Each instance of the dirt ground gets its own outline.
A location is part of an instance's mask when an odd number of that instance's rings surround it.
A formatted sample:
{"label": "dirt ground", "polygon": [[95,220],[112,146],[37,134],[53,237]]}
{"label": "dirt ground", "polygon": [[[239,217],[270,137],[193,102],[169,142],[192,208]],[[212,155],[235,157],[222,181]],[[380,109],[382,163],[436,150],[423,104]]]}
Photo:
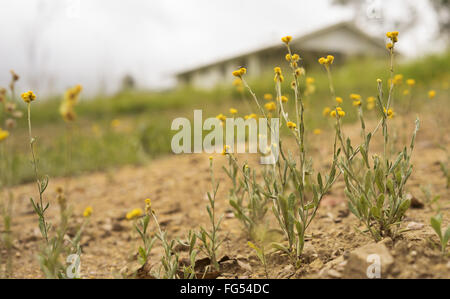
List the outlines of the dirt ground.
{"label": "dirt ground", "polygon": [[[104,173],[93,173],[74,178],[70,182],[69,203],[73,207],[74,219],[73,226],[82,221],[82,212],[86,206],[91,205],[94,211],[91,220],[82,237],[81,273],[83,278],[115,278],[137,270],[136,250],[140,240],[132,228],[132,223],[125,219],[125,214],[133,208],[143,208],[145,198],[150,198],[163,228],[167,230],[170,238],[184,237],[188,230],[208,225],[206,192],[210,190],[208,154],[191,154],[187,155],[173,155],[155,160],[144,167],[127,167]],[[439,202],[444,220],[443,227],[448,226],[450,217],[450,197],[438,162],[446,160],[446,152],[436,146],[438,142],[449,150],[449,134],[442,135],[433,117],[422,120],[421,130],[417,137],[416,149],[413,155],[414,171],[407,187],[409,193],[425,205],[421,208],[410,208],[402,226],[413,228],[396,239],[382,241],[392,259],[382,276],[392,278],[450,278],[450,258],[441,256],[437,243],[438,239],[429,224],[434,211],[426,201],[419,187],[429,184],[433,193],[441,196]],[[277,252],[267,254],[269,278],[348,278],[361,276],[348,266],[355,257],[355,251],[374,242],[370,237],[357,231],[355,227],[361,227],[355,216],[348,212],[342,181],[338,181],[332,190],[324,199],[318,214],[309,229],[302,266],[298,270],[291,266],[287,257]],[[219,212],[225,215],[219,236],[225,240],[220,250],[221,257],[225,255],[230,259],[223,263],[220,278],[264,278],[263,268],[252,250],[247,245],[248,238],[238,220],[233,217],[227,198],[230,183],[221,167],[227,161],[222,155],[214,155],[215,173],[220,182],[217,204]],[[29,202],[30,195],[36,196],[36,187],[33,183],[16,187],[13,191],[15,198],[13,227],[14,235],[14,278],[43,278],[36,257],[41,241],[36,217]],[[308,135],[312,145],[308,152],[314,153],[315,169],[325,167],[329,161],[333,131],[325,130],[321,135]],[[51,178],[46,197],[51,205],[48,211],[49,221],[57,225],[58,208],[55,188],[65,184],[64,178]],[[391,121],[398,134],[397,138],[401,141],[404,132],[409,136],[412,131],[412,124],[405,132],[400,118]],[[274,232],[274,238],[280,238],[276,231],[277,226],[269,210],[267,223]],[[158,261],[162,250],[158,242],[151,254],[152,263]],[[345,132],[357,138],[358,134],[358,124],[345,126]],[[239,157],[240,163],[247,159],[255,163],[257,156]],[[375,138],[373,149],[379,148],[379,138]]]}

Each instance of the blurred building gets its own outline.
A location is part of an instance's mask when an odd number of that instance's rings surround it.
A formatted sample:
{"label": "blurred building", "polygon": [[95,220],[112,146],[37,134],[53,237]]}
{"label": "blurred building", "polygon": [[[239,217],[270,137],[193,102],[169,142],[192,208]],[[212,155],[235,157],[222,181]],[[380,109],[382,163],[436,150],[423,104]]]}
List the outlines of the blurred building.
{"label": "blurred building", "polygon": [[[308,67],[309,64],[316,63],[318,58],[325,55],[330,54],[335,55],[336,61],[341,62],[350,56],[383,56],[387,54],[384,41],[368,35],[358,28],[353,23],[347,22],[342,22],[310,33],[300,37],[294,37],[290,44],[293,51],[301,56],[302,60],[301,65]],[[179,85],[189,85],[198,88],[208,89],[216,86],[221,83],[229,82],[231,77],[231,72],[241,66],[248,67],[248,76],[257,76],[267,71],[272,70],[274,66],[284,66],[286,63],[285,59],[286,51],[286,46],[280,42],[275,45],[259,49],[233,57],[208,64],[176,74],[177,80]]]}

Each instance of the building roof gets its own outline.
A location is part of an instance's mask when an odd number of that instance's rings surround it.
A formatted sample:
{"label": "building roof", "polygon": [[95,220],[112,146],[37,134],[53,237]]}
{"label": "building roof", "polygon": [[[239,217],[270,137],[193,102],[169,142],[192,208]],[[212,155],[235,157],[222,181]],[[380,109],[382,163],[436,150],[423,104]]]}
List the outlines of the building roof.
{"label": "building roof", "polygon": [[[329,33],[334,31],[340,29],[344,28],[354,33],[374,46],[384,50],[385,48],[385,44],[383,40],[369,35],[361,30],[351,22],[345,21],[313,31],[297,38],[293,38],[291,43],[296,44],[300,44],[310,40],[315,37]],[[255,50],[216,61],[215,62],[203,65],[183,71],[177,73],[176,76],[181,76],[219,65],[235,60],[247,57],[247,56],[260,53],[279,49],[284,47],[280,42],[275,45],[260,48]]]}

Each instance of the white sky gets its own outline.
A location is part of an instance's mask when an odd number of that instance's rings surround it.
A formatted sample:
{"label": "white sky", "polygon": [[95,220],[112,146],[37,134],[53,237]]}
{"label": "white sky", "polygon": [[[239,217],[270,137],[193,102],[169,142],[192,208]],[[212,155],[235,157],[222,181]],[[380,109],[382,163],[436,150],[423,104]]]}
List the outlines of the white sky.
{"label": "white sky", "polygon": [[[0,0],[0,86],[6,86],[9,81],[9,70],[14,69],[22,76],[19,89],[24,90],[30,87],[41,93],[60,92],[68,86],[81,83],[87,93],[94,93],[103,88],[113,92],[120,86],[121,78],[128,73],[136,79],[138,86],[146,88],[157,88],[169,86],[174,83],[173,73],[246,51],[279,42],[280,37],[288,34],[296,36],[339,21],[352,19],[353,13],[347,8],[331,6],[328,0],[273,0],[268,1],[256,0],[107,0]],[[420,23],[398,44],[406,54],[420,54],[427,40],[436,29],[433,19],[434,14],[426,0],[410,0],[418,9]],[[401,15],[408,19],[407,11],[401,10],[406,0],[366,0],[375,4],[392,6],[385,18]]]}

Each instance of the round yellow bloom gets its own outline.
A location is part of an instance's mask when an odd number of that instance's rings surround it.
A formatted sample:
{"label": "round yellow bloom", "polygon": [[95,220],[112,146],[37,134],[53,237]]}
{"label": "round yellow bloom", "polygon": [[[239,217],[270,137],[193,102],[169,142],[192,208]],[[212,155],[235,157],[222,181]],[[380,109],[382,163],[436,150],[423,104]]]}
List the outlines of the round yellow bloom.
{"label": "round yellow bloom", "polygon": [[9,137],[10,134],[9,131],[4,130],[0,128],[0,142],[4,140]]}
{"label": "round yellow bloom", "polygon": [[330,55],[329,54],[326,58],[324,57],[319,58],[318,61],[319,63],[323,65],[328,66],[332,64],[334,60],[334,56]]}
{"label": "round yellow bloom", "polygon": [[352,93],[351,95],[350,93],[350,98],[353,100],[361,100],[361,95]]}
{"label": "round yellow bloom", "polygon": [[140,208],[135,208],[137,209],[134,209],[126,214],[126,219],[129,220],[135,219],[141,216],[142,216],[143,212]]}
{"label": "round yellow bloom", "polygon": [[273,99],[273,95],[269,93],[265,93],[267,94],[264,94],[264,99],[268,101],[274,100]]}
{"label": "round yellow bloom", "polygon": [[120,120],[118,119],[113,119],[110,124],[111,127],[114,128],[118,128],[120,125]]}
{"label": "round yellow bloom", "polygon": [[298,77],[305,75],[305,69],[302,67],[298,68],[296,68],[295,71],[295,75]]}
{"label": "round yellow bloom", "polygon": [[373,102],[369,103],[367,103],[367,108],[368,110],[372,110],[375,106],[375,103]]}
{"label": "round yellow bloom", "polygon": [[279,67],[275,67],[274,69],[274,73],[280,75],[281,75],[281,68]]}
{"label": "round yellow bloom", "polygon": [[307,77],[306,79],[306,83],[309,84],[314,84],[315,80],[313,77]]}
{"label": "round yellow bloom", "polygon": [[406,83],[411,87],[415,85],[415,83],[416,83],[414,79],[407,79]]}
{"label": "round yellow bloom", "polygon": [[22,93],[22,95],[21,96],[24,101],[24,102],[29,103],[35,100],[36,99],[36,95],[32,92],[34,91],[27,91],[29,92]]}
{"label": "round yellow bloom", "polygon": [[343,103],[343,99],[340,97],[336,97],[335,99],[338,104],[339,102],[339,104]]}
{"label": "round yellow bloom", "polygon": [[292,39],[292,36],[284,36],[286,37],[282,37],[281,39],[284,43],[288,44]]}
{"label": "round yellow bloom", "polygon": [[314,129],[313,134],[316,135],[320,135],[322,131],[319,129]]}
{"label": "round yellow bloom", "polygon": [[221,113],[220,114],[216,116],[216,118],[222,121],[225,121],[226,120],[226,116]]}
{"label": "round yellow bloom", "polygon": [[287,124],[288,128],[291,129],[295,129],[296,128],[296,124],[294,122],[288,121]]}
{"label": "round yellow bloom", "polygon": [[[151,211],[151,200],[152,199],[149,198],[145,199],[145,213],[146,215],[150,215]],[[210,157],[210,160],[212,160],[212,157]]]}
{"label": "round yellow bloom", "polygon": [[389,108],[387,111],[386,108],[383,108],[383,110],[386,115],[389,119],[393,118],[395,115],[395,111],[394,113],[393,109]]}
{"label": "round yellow bloom", "polygon": [[234,108],[230,108],[229,110],[230,114],[234,115],[238,113],[238,110]]}
{"label": "round yellow bloom", "polygon": [[[341,107],[336,107],[336,109],[331,111],[330,114],[332,117],[336,117],[338,115],[340,117],[341,117],[345,116],[345,112],[343,111]],[[337,115],[336,113],[337,110]]]}
{"label": "round yellow bloom", "polygon": [[233,75],[237,77],[241,77],[242,75],[246,74],[246,68],[243,67],[239,69],[232,72]]}
{"label": "round yellow bloom", "polygon": [[290,62],[292,58],[290,54],[289,53],[287,54],[286,55],[285,57],[286,61]]}
{"label": "round yellow bloom", "polygon": [[435,90],[430,90],[428,93],[428,97],[429,99],[433,99],[436,95],[436,94]]}
{"label": "round yellow bloom", "polygon": [[292,60],[295,62],[299,60],[300,58],[301,57],[297,54],[293,54],[292,56]]}
{"label": "round yellow bloom", "polygon": [[357,107],[361,106],[361,100],[357,100],[353,101],[353,106]]}
{"label": "round yellow bloom", "polygon": [[329,107],[325,107],[322,112],[323,116],[328,116],[330,114],[331,110],[331,108]]}
{"label": "round yellow bloom", "polygon": [[83,217],[85,217],[86,218],[91,216],[93,212],[93,208],[91,206],[87,206],[84,211],[83,213]]}
{"label": "round yellow bloom", "polygon": [[386,49],[389,50],[391,50],[393,48],[393,44],[390,42],[389,41],[386,45]]}
{"label": "round yellow bloom", "polygon": [[282,100],[280,101],[284,103],[288,102],[288,97],[286,96],[281,96],[281,99],[278,99],[279,101]]}
{"label": "round yellow bloom", "polygon": [[376,98],[375,100],[375,97],[371,96],[369,97],[365,100],[369,103],[371,103],[375,102]]}
{"label": "round yellow bloom", "polygon": [[230,146],[228,145],[224,145],[223,152],[222,150],[222,155],[226,155],[230,153]]}
{"label": "round yellow bloom", "polygon": [[318,60],[319,63],[323,65],[326,63],[326,59],[324,57],[320,57]]}
{"label": "round yellow bloom", "polygon": [[276,103],[272,101],[273,102],[266,103],[264,106],[265,109],[269,111],[273,111],[276,110]]}

